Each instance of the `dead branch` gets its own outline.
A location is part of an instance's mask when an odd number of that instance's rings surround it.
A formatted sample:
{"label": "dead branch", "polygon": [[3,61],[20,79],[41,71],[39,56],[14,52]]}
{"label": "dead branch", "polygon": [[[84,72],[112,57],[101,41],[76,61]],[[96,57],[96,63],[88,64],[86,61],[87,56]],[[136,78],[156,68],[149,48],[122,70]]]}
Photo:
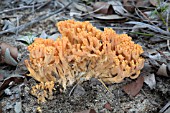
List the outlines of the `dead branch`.
{"label": "dead branch", "polygon": [[35,7],[38,7],[42,5],[40,4],[36,4],[38,5],[30,6],[25,6],[11,9],[8,9],[0,12],[0,14],[9,12],[14,11],[20,10],[27,9]]}

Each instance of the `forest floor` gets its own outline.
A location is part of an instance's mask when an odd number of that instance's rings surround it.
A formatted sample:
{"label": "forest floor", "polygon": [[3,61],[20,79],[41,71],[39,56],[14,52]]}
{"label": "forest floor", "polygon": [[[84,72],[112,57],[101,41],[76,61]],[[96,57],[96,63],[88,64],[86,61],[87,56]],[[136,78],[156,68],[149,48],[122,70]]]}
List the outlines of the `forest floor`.
{"label": "forest floor", "polygon": [[[7,0],[0,2],[0,80],[0,113],[31,113],[39,112],[48,113],[96,113],[133,113],[131,112],[140,113],[170,113],[170,41],[170,25],[169,13],[170,11],[170,2],[161,0],[157,3],[158,0],[147,0],[140,2],[137,0],[133,3],[128,0],[108,1],[98,1],[98,4],[92,0],[83,0],[70,2],[69,0]],[[73,19],[79,21],[88,21],[91,23],[97,28],[102,30],[106,27],[112,28],[119,34],[125,33],[132,37],[132,40],[136,43],[141,45],[145,52],[141,55],[145,58],[145,63],[144,67],[141,71],[140,77],[134,80],[127,78],[122,82],[118,84],[104,84],[94,77],[88,81],[85,81],[80,84],[75,84],[67,88],[65,92],[60,92],[57,88],[54,92],[53,99],[49,99],[44,103],[37,104],[37,98],[30,94],[31,87],[38,83],[32,78],[25,75],[29,73],[24,63],[24,60],[29,58],[29,53],[27,50],[27,46],[32,43],[36,37],[56,39],[60,34],[55,24],[59,21]],[[123,88],[126,86],[132,91],[128,94]],[[11,49],[7,53],[7,48]]]}

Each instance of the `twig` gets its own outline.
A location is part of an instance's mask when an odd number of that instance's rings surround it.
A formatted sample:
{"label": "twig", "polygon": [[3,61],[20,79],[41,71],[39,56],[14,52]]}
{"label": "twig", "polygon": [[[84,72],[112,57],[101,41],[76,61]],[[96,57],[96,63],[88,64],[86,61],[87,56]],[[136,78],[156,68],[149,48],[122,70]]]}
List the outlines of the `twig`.
{"label": "twig", "polygon": [[[16,23],[17,21],[17,28],[19,25],[19,19],[17,15],[16,21],[17,19]],[[16,36],[18,36],[18,29],[16,32]]]}
{"label": "twig", "polygon": [[132,21],[128,22],[125,23],[129,24],[133,24],[141,26],[145,26],[149,29],[153,31],[158,33],[158,32],[165,35],[170,36],[170,33],[156,26],[155,26],[148,24],[140,22]]}
{"label": "twig", "polygon": [[165,56],[163,57],[170,61],[170,57],[166,55],[161,51],[159,50],[155,50],[158,52],[162,55]]}
{"label": "twig", "polygon": [[144,13],[140,11],[138,7],[137,10],[138,12],[139,10],[139,12],[143,17],[149,21],[149,23],[150,23],[155,26],[155,24],[144,14],[142,14]]}
{"label": "twig", "polygon": [[73,87],[70,92],[69,94],[69,98],[76,87],[79,83],[79,80]]}
{"label": "twig", "polygon": [[[13,11],[26,9],[31,8],[34,6],[23,6],[24,7],[21,7],[10,9],[5,10],[0,12],[0,14],[9,12]],[[34,7],[38,7],[42,4],[39,4],[35,5]]]}
{"label": "twig", "polygon": [[106,89],[109,93],[113,95],[112,93],[105,84],[101,79],[98,79]]}
{"label": "twig", "polygon": [[43,15],[34,19],[34,20],[20,26],[10,29],[4,30],[6,31],[1,31],[0,34],[1,35],[9,32],[18,30],[18,32],[19,32],[32,25],[43,20],[48,18],[62,11],[70,5],[73,3],[71,1],[70,4],[69,2],[67,6],[66,4],[66,6],[61,8],[58,10],[51,13],[49,13],[45,15]]}
{"label": "twig", "polygon": [[[150,23],[155,26],[153,22],[151,22],[149,18],[146,16],[144,15],[146,14],[144,14],[140,11],[138,7],[137,8],[134,2],[135,1],[132,1],[132,4],[134,8],[135,6],[135,11],[140,18],[144,21],[144,19],[148,20],[149,22]],[[137,13],[139,12],[143,17],[142,17]]]}

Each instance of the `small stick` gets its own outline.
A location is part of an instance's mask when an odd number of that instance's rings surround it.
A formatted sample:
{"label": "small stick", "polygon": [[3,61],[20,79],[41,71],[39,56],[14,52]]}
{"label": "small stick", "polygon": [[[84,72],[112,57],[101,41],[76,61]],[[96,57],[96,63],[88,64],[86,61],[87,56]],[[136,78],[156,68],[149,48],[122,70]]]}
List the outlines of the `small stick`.
{"label": "small stick", "polygon": [[34,19],[34,20],[27,23],[14,28],[5,30],[6,31],[1,31],[0,34],[1,35],[9,32],[18,30],[18,32],[19,32],[32,25],[43,20],[48,18],[62,11],[70,5],[73,3],[71,1],[70,4],[69,2],[67,6],[66,4],[66,6],[61,8],[58,10],[51,13],[45,14],[47,15],[43,15]]}
{"label": "small stick", "polygon": [[[5,10],[0,12],[0,14],[9,12],[19,10],[31,8],[34,6],[24,6],[22,7],[21,7],[10,9]],[[38,4],[33,7],[38,7],[42,4]]]}
{"label": "small stick", "polygon": [[108,92],[112,94],[112,93],[105,84],[101,79],[98,79],[106,89]]}
{"label": "small stick", "polygon": [[[19,25],[19,20],[18,15],[16,18],[17,22],[16,20],[17,24],[17,28]],[[16,36],[18,36],[18,29],[16,32]]]}
{"label": "small stick", "polygon": [[163,58],[165,58],[170,61],[170,57],[166,55],[161,51],[159,50],[155,50],[157,51],[165,57]]}
{"label": "small stick", "polygon": [[79,82],[78,80],[77,84],[74,85],[69,94],[69,98],[76,87],[79,83]]}

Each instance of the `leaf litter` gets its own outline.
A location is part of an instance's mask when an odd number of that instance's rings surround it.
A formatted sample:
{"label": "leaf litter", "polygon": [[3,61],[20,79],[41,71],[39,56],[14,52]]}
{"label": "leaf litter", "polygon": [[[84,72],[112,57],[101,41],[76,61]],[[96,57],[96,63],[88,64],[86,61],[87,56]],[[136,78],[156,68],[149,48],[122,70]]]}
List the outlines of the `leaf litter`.
{"label": "leaf litter", "polygon": [[[68,1],[66,0],[51,1],[47,3],[43,0],[37,2],[27,1],[26,0],[14,2],[10,0],[1,2],[0,10],[8,10],[7,12],[3,12],[3,20],[1,20],[0,25],[1,30],[0,33],[1,37],[0,42],[8,42],[11,47],[17,49],[10,44],[22,46],[18,49],[18,54],[12,55],[13,53],[10,48],[10,47],[3,50],[3,55],[10,56],[9,58],[3,60],[3,62],[0,66],[0,75],[1,79],[0,84],[1,91],[0,110],[5,111],[21,112],[21,108],[25,112],[35,112],[38,110],[42,112],[76,112],[87,113],[92,111],[99,112],[158,112],[168,102],[170,93],[169,86],[170,80],[168,76],[170,71],[169,60],[170,55],[168,42],[169,38],[168,24],[169,25],[167,20],[169,17],[166,12],[170,9],[165,7],[170,3],[165,1],[158,3],[154,0],[145,0],[147,1],[134,0],[135,4],[131,0],[115,1],[103,2],[103,4],[107,4],[104,11],[100,11],[100,9],[104,8],[102,4],[94,8],[95,2],[91,0],[79,1],[75,1],[68,6]],[[26,59],[28,54],[24,48],[31,44],[36,37],[49,38],[56,40],[60,34],[53,30],[55,26],[55,22],[67,19],[76,19],[82,21],[89,20],[97,27],[101,28],[101,30],[105,27],[111,27],[116,29],[116,31],[120,32],[129,33],[132,37],[134,41],[140,43],[147,52],[142,56],[146,58],[144,70],[143,68],[140,78],[133,80],[126,79],[123,83],[119,84],[106,85],[106,88],[97,80],[92,79],[91,81],[84,82],[75,88],[72,95],[68,96],[72,87],[69,87],[65,93],[59,92],[56,89],[56,94],[54,100],[49,101],[44,105],[37,105],[34,97],[33,97],[28,93],[32,85],[37,83],[33,79],[27,78],[26,83],[24,76],[27,72],[27,70],[24,66],[24,59]],[[31,8],[26,8],[23,10],[14,9],[18,7],[22,9],[26,4]],[[18,20],[15,15],[14,15],[16,11],[22,18]],[[62,8],[59,13],[51,13],[51,11],[58,10]],[[20,75],[19,77],[12,77],[13,73]],[[21,91],[23,95],[18,95],[21,93],[16,93],[17,91]],[[16,27],[18,21],[20,26]],[[9,10],[13,6],[14,10]],[[25,56],[20,57],[20,53]],[[48,14],[49,13],[50,17],[44,15]],[[12,37],[13,42],[9,41]],[[2,55],[2,48],[0,52]],[[19,83],[25,84],[23,86]],[[161,20],[161,14],[163,18]],[[150,18],[152,16],[155,18]],[[109,90],[106,89],[107,86]]]}

